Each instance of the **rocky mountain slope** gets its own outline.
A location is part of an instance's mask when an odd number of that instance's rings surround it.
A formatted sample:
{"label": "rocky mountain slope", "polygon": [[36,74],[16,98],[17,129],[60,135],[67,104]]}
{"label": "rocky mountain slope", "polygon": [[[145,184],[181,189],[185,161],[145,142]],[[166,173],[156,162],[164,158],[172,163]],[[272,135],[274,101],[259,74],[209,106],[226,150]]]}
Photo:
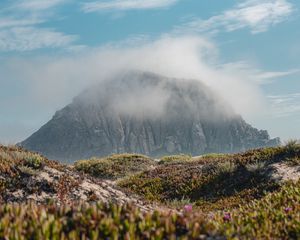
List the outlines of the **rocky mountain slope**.
{"label": "rocky mountain slope", "polygon": [[70,161],[93,156],[104,156],[113,153],[132,152],[144,154],[155,157],[165,155],[183,153],[194,155],[199,155],[210,152],[237,152],[256,147],[273,146],[279,143],[279,139],[270,139],[267,131],[259,131],[248,124],[238,115],[220,98],[206,86],[197,81],[167,78],[152,73],[130,72],[98,84],[85,91],[75,98],[72,103],[56,113],[53,118],[38,131],[20,144],[27,149],[39,152],[50,158],[66,161]]}

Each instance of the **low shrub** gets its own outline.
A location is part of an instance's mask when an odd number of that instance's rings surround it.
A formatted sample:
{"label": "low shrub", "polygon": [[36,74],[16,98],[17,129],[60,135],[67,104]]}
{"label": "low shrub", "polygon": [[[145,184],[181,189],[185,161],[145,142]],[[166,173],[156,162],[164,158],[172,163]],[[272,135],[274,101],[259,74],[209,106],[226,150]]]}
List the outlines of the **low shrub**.
{"label": "low shrub", "polygon": [[292,153],[296,152],[300,153],[300,144],[299,140],[290,140],[286,142],[285,147],[286,151],[290,153]]}
{"label": "low shrub", "polygon": [[244,153],[215,155],[215,158],[210,155],[201,157],[196,160],[190,161],[176,161],[172,164],[161,164],[156,168],[130,177],[119,182],[119,186],[125,189],[146,197],[149,200],[161,202],[167,204],[177,199],[187,198],[208,211],[215,208],[235,207],[240,204],[256,198],[261,198],[269,191],[273,191],[279,189],[279,184],[271,180],[262,170],[271,164],[289,159],[298,160],[300,155],[296,147],[279,146],[279,147],[251,150]]}
{"label": "low shrub", "polygon": [[228,155],[227,154],[217,153],[207,153],[209,154],[205,154],[199,157],[206,158],[217,158],[228,157]]}
{"label": "low shrub", "polygon": [[98,203],[94,204],[68,205],[59,206],[52,204],[44,206],[31,203],[27,204],[0,205],[0,239],[70,239],[74,240],[81,239],[154,239],[160,240],[165,239],[300,239],[300,187],[299,183],[285,185],[280,191],[267,195],[262,199],[249,202],[240,206],[236,209],[227,209],[223,211],[216,211],[205,214],[195,210],[190,204],[183,207],[181,213],[173,212],[144,212],[130,204],[122,205]]}
{"label": "low shrub", "polygon": [[27,154],[27,156],[23,159],[25,160],[25,164],[24,165],[28,167],[30,167],[34,169],[40,169],[42,166],[44,158],[37,154]]}
{"label": "low shrub", "polygon": [[38,175],[38,171],[35,169],[31,167],[23,166],[19,166],[18,168],[21,173],[28,176],[34,176]]}
{"label": "low shrub", "polygon": [[192,156],[190,155],[181,154],[179,155],[175,155],[165,156],[160,159],[159,164],[174,163],[174,162],[187,161],[192,159]]}
{"label": "low shrub", "polygon": [[[26,150],[16,146],[4,146],[0,145],[0,179],[1,184],[0,191],[2,199],[7,199],[9,193],[14,192],[25,189],[29,192],[34,192],[38,191],[40,187],[39,185],[33,186],[31,184],[30,178],[38,175],[45,165],[56,169],[60,169],[65,168],[65,166],[54,161],[49,160],[36,153],[32,153]],[[3,182],[1,179],[4,179]]]}
{"label": "low shrub", "polygon": [[285,186],[279,191],[269,194],[261,200],[255,200],[241,206],[235,210],[227,212],[229,215],[229,220],[226,219],[224,213],[218,213],[215,219],[219,223],[223,221],[221,233],[225,234],[229,240],[234,238],[241,239],[300,239],[300,182],[296,183],[290,183]]}
{"label": "low shrub", "polygon": [[112,155],[108,157],[104,158],[96,159],[98,158],[93,158],[89,160],[80,160],[75,163],[75,167],[78,171],[82,171],[95,177],[107,179],[115,179],[124,177],[149,169],[157,163],[148,157],[143,155],[137,154],[115,154],[117,155]]}
{"label": "low shrub", "polygon": [[261,161],[256,161],[258,162],[250,163],[246,164],[246,167],[248,171],[253,172],[259,172],[263,170],[266,166],[266,163]]}
{"label": "low shrub", "polygon": [[294,166],[299,166],[300,164],[300,157],[296,157],[292,158],[287,158],[286,160],[289,165]]}

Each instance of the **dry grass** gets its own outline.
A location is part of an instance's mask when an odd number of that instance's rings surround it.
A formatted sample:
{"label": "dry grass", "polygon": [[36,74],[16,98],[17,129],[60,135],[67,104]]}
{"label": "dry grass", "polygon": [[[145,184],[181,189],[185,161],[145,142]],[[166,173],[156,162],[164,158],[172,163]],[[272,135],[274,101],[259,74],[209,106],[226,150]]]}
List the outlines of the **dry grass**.
{"label": "dry grass", "polygon": [[78,171],[82,171],[95,177],[107,179],[115,179],[125,177],[151,168],[156,165],[156,162],[152,159],[146,156],[138,154],[115,154],[117,155],[112,155],[108,157],[104,158],[96,159],[98,158],[93,158],[89,160],[81,160],[75,163],[75,167]]}
{"label": "dry grass", "polygon": [[279,147],[251,150],[241,154],[215,155],[203,156],[195,161],[177,161],[173,164],[166,164],[160,165],[155,169],[144,172],[130,177],[119,182],[119,186],[127,190],[143,196],[147,199],[153,201],[157,201],[165,204],[169,204],[175,200],[184,198],[189,199],[204,210],[210,211],[214,209],[223,209],[229,207],[235,207],[239,205],[264,196],[266,192],[277,190],[280,186],[263,173],[264,168],[270,164],[283,161],[291,161],[292,158],[294,162],[299,159],[300,153],[298,144],[287,144],[289,145]]}
{"label": "dry grass", "polygon": [[226,211],[216,211],[206,214],[196,211],[192,207],[184,208],[182,214],[165,212],[144,213],[132,205],[101,204],[86,204],[77,206],[71,205],[58,206],[50,204],[45,206],[32,204],[0,205],[0,239],[70,239],[74,240],[85,239],[155,239],[159,240],[168,239],[300,239],[300,183],[285,185],[280,191],[267,195],[262,199],[249,202],[234,210],[230,209]]}

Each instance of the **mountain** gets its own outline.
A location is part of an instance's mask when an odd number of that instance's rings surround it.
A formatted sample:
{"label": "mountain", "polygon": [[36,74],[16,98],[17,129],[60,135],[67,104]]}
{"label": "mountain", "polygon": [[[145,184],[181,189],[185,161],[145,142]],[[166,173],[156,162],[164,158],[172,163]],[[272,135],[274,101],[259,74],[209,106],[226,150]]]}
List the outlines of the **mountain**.
{"label": "mountain", "polygon": [[199,81],[182,79],[172,79],[151,73],[137,72],[127,72],[93,86],[74,98],[72,103],[55,113],[52,119],[31,136],[20,144],[27,149],[39,152],[50,158],[69,162],[79,159],[94,156],[105,156],[113,153],[132,152],[146,154],[154,157],[180,153],[185,153],[196,155],[212,152],[237,152],[252,148],[279,145],[279,139],[270,139],[267,131],[258,130],[245,122],[242,117],[235,113],[228,104],[210,89]]}

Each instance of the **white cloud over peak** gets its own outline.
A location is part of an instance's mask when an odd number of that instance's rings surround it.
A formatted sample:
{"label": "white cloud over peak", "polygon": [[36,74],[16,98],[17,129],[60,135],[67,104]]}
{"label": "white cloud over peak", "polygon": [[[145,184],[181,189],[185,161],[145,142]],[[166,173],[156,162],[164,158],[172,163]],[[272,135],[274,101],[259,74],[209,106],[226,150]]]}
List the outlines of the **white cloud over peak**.
{"label": "white cloud over peak", "polygon": [[155,9],[168,7],[178,2],[180,0],[111,0],[107,1],[96,1],[85,3],[84,2],[81,9],[85,12],[96,12],[106,10],[126,10],[147,9]]}
{"label": "white cloud over peak", "polygon": [[[6,90],[11,92],[6,102],[0,100],[0,108],[5,116],[9,116],[12,108],[18,113],[18,117],[14,125],[21,125],[27,119],[31,124],[26,129],[37,130],[41,124],[48,120],[54,112],[70,102],[72,98],[86,88],[102,80],[114,79],[115,74],[129,70],[134,70],[152,72],[166,76],[187,79],[197,79],[211,88],[230,104],[236,112],[242,115],[249,123],[258,116],[277,114],[292,114],[299,110],[299,95],[289,96],[275,96],[267,98],[263,94],[259,81],[282,76],[290,72],[266,72],[245,62],[230,62],[225,64],[218,61],[218,47],[213,43],[202,37],[196,36],[174,37],[165,35],[154,41],[144,39],[134,44],[127,42],[117,43],[91,49],[65,56],[55,57],[51,56],[8,58],[0,67],[3,79],[9,79],[9,85],[11,89]],[[28,136],[28,132],[20,134],[19,130],[11,126],[9,133],[16,133],[13,140],[19,141]],[[0,132],[10,127],[0,119]],[[288,107],[290,103],[294,103],[287,113],[279,113],[279,111]],[[15,86],[27,86],[20,92],[15,92]],[[282,105],[279,101],[281,97],[285,101]],[[154,94],[155,98],[161,97]],[[272,107],[268,108],[271,102]]]}
{"label": "white cloud over peak", "polygon": [[20,81],[29,87],[30,91],[26,93],[24,103],[29,104],[34,104],[37,111],[43,111],[48,110],[51,112],[61,107],[66,104],[77,94],[83,89],[102,80],[111,78],[114,74],[128,70],[134,70],[157,73],[165,76],[186,79],[198,79],[213,89],[220,95],[230,103],[236,112],[241,114],[245,117],[256,115],[257,111],[263,107],[263,96],[258,85],[255,81],[249,81],[248,76],[249,72],[236,72],[237,66],[233,63],[226,66],[220,65],[216,62],[218,58],[217,54],[218,50],[215,45],[203,38],[195,36],[191,36],[176,38],[165,36],[155,41],[143,42],[142,44],[128,47],[123,44],[119,46],[115,45],[109,45],[96,49],[91,49],[81,54],[52,59],[46,58],[25,59],[21,58],[17,61],[8,61],[4,68],[12,70],[8,73],[12,81]]}
{"label": "white cloud over peak", "polygon": [[196,18],[188,22],[183,25],[176,28],[176,31],[208,32],[215,33],[220,31],[224,31],[229,32],[241,29],[246,28],[250,29],[251,33],[255,34],[266,31],[271,27],[282,22],[287,20],[290,15],[295,11],[295,6],[286,0],[249,0],[238,4],[231,9],[225,11],[219,15],[213,16],[205,20]]}

